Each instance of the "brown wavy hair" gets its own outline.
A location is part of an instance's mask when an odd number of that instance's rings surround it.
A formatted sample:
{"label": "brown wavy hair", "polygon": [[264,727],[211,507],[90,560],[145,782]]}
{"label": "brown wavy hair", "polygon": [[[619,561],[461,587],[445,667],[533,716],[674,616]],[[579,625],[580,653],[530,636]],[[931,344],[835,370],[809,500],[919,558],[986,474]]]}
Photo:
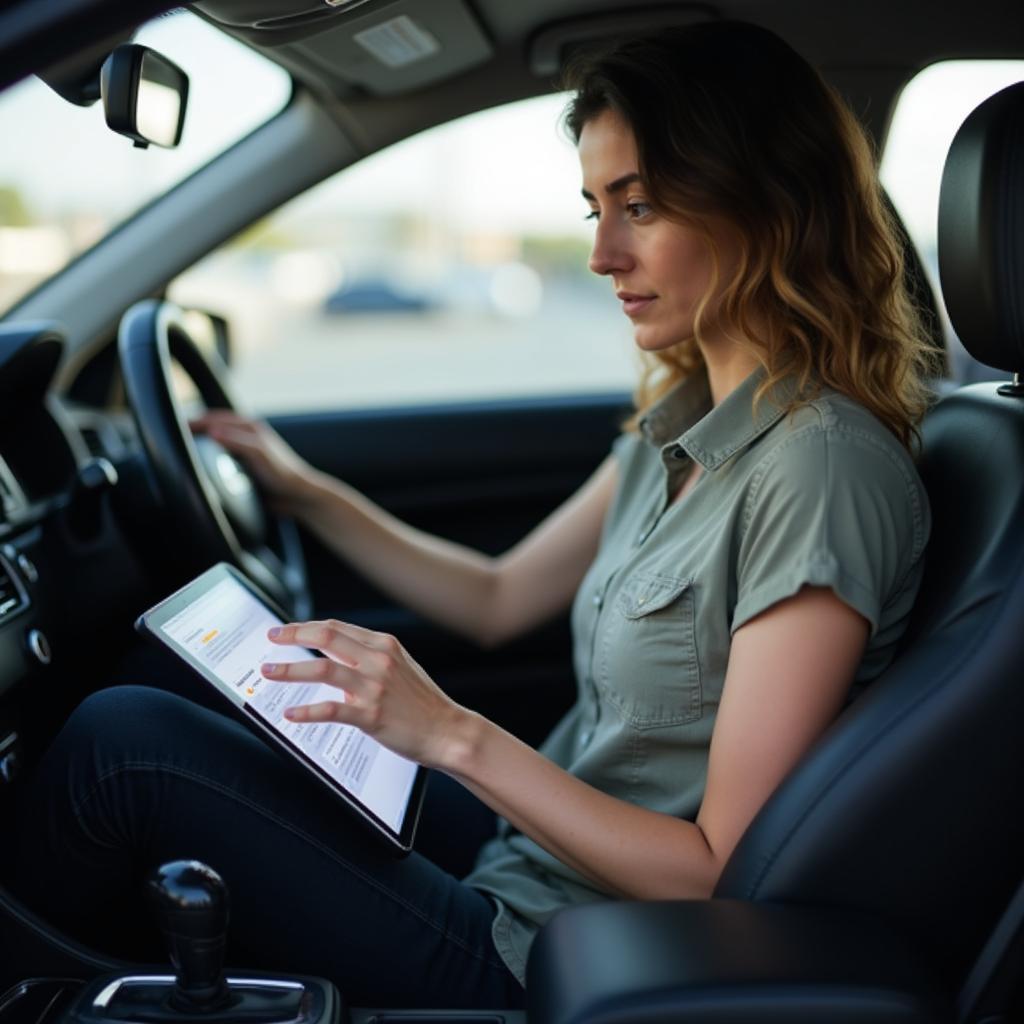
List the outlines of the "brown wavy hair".
{"label": "brown wavy hair", "polygon": [[641,413],[683,378],[704,367],[699,341],[710,297],[718,285],[718,255],[704,214],[718,215],[734,225],[741,240],[736,273],[723,289],[714,317],[752,351],[767,371],[754,402],[788,376],[799,382],[790,411],[828,386],[849,396],[870,410],[911,451],[919,441],[917,426],[933,396],[927,380],[943,365],[906,286],[901,232],[880,189],[873,150],[861,125],[840,97],[804,59],[771,31],[745,23],[720,21],[664,31],[655,37],[627,41],[608,51],[575,59],[566,70],[565,86],[576,91],[565,115],[565,125],[577,144],[585,123],[609,109],[623,117],[635,134],[640,174],[653,210],[703,233],[712,254],[712,283],[695,316],[694,336],[647,358],[635,399],[638,412],[626,426],[634,427]]}

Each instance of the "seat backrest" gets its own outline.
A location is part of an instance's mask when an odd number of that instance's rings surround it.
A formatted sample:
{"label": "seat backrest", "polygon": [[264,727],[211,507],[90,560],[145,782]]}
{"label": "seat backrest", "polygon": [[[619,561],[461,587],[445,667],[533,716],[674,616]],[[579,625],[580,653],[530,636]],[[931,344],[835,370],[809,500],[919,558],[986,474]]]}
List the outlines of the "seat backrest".
{"label": "seat backrest", "polygon": [[[715,895],[745,899],[861,908],[916,938],[954,988],[961,983],[1020,881],[1024,863],[1024,815],[1019,794],[1024,788],[1024,449],[1024,394],[993,383],[962,388],[939,402],[925,420],[919,468],[932,501],[933,529],[921,593],[903,654],[846,712],[771,798],[745,834],[724,872]],[[990,98],[968,118],[951,147],[943,179],[939,234],[940,275],[949,313],[962,341],[978,359],[1011,372],[1024,369],[1024,82]]]}

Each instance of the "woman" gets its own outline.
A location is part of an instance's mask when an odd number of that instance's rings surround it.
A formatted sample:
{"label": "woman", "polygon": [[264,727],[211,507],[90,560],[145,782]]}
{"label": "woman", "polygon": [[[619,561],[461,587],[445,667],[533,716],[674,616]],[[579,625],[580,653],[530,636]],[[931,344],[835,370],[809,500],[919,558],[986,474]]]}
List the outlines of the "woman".
{"label": "woman", "polygon": [[[206,859],[226,876],[233,898],[232,960],[331,976],[354,1004],[513,1005],[520,1003],[528,948],[539,926],[563,906],[601,898],[708,898],[731,851],[757,810],[859,685],[876,676],[892,658],[918,588],[929,523],[928,504],[909,452],[927,397],[922,381],[929,353],[903,286],[899,249],[880,199],[869,147],[854,119],[812,69],[779,39],[753,26],[717,22],[629,43],[575,68],[568,125],[579,146],[584,196],[596,225],[590,269],[609,278],[652,368],[637,394],[638,413],[605,462],[575,496],[506,555],[493,560],[408,528],[349,488],[314,471],[264,425],[213,411],[196,424],[245,460],[267,490],[346,560],[411,608],[486,645],[501,643],[572,606],[579,700],[538,752],[449,699],[393,637],[334,621],[289,624],[273,639],[320,649],[333,657],[331,681],[347,699],[289,710],[295,721],[348,721],[457,784],[432,786],[424,855],[388,862],[271,753],[231,722],[156,690],[118,689],[91,698],[76,712],[41,771],[23,857],[45,881],[34,896],[55,916],[66,901],[60,878],[91,878],[96,901],[61,919],[79,934],[115,894],[131,905],[140,873],[176,855]],[[303,680],[309,663],[263,666],[268,679]]]}

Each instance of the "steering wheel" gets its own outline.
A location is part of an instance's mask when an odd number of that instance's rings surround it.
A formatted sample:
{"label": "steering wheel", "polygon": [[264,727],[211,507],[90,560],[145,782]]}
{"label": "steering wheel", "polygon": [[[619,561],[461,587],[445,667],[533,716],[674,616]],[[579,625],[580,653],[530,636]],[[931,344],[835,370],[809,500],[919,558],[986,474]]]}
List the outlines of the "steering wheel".
{"label": "steering wheel", "polygon": [[172,388],[172,356],[191,379],[207,407],[239,410],[231,395],[226,366],[216,355],[205,355],[190,336],[181,310],[172,303],[147,299],[132,306],[122,317],[118,339],[120,363],[125,391],[155,488],[175,526],[176,542],[182,546],[177,564],[194,562],[197,570],[217,561],[228,561],[246,574],[296,620],[311,616],[311,602],[300,538],[294,520],[273,514],[246,469],[213,438],[193,435]]}

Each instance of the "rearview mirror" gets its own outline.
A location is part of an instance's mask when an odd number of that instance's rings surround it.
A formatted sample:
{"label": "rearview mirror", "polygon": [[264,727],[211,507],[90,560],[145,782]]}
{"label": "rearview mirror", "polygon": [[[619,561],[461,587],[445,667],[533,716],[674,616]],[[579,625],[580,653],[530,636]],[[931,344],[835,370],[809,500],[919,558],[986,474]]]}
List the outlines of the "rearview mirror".
{"label": "rearview mirror", "polygon": [[111,129],[132,139],[137,147],[146,148],[150,143],[166,148],[176,147],[182,135],[188,92],[188,77],[179,67],[158,52],[138,44],[125,44],[115,48],[102,66],[100,88],[107,124]]}

